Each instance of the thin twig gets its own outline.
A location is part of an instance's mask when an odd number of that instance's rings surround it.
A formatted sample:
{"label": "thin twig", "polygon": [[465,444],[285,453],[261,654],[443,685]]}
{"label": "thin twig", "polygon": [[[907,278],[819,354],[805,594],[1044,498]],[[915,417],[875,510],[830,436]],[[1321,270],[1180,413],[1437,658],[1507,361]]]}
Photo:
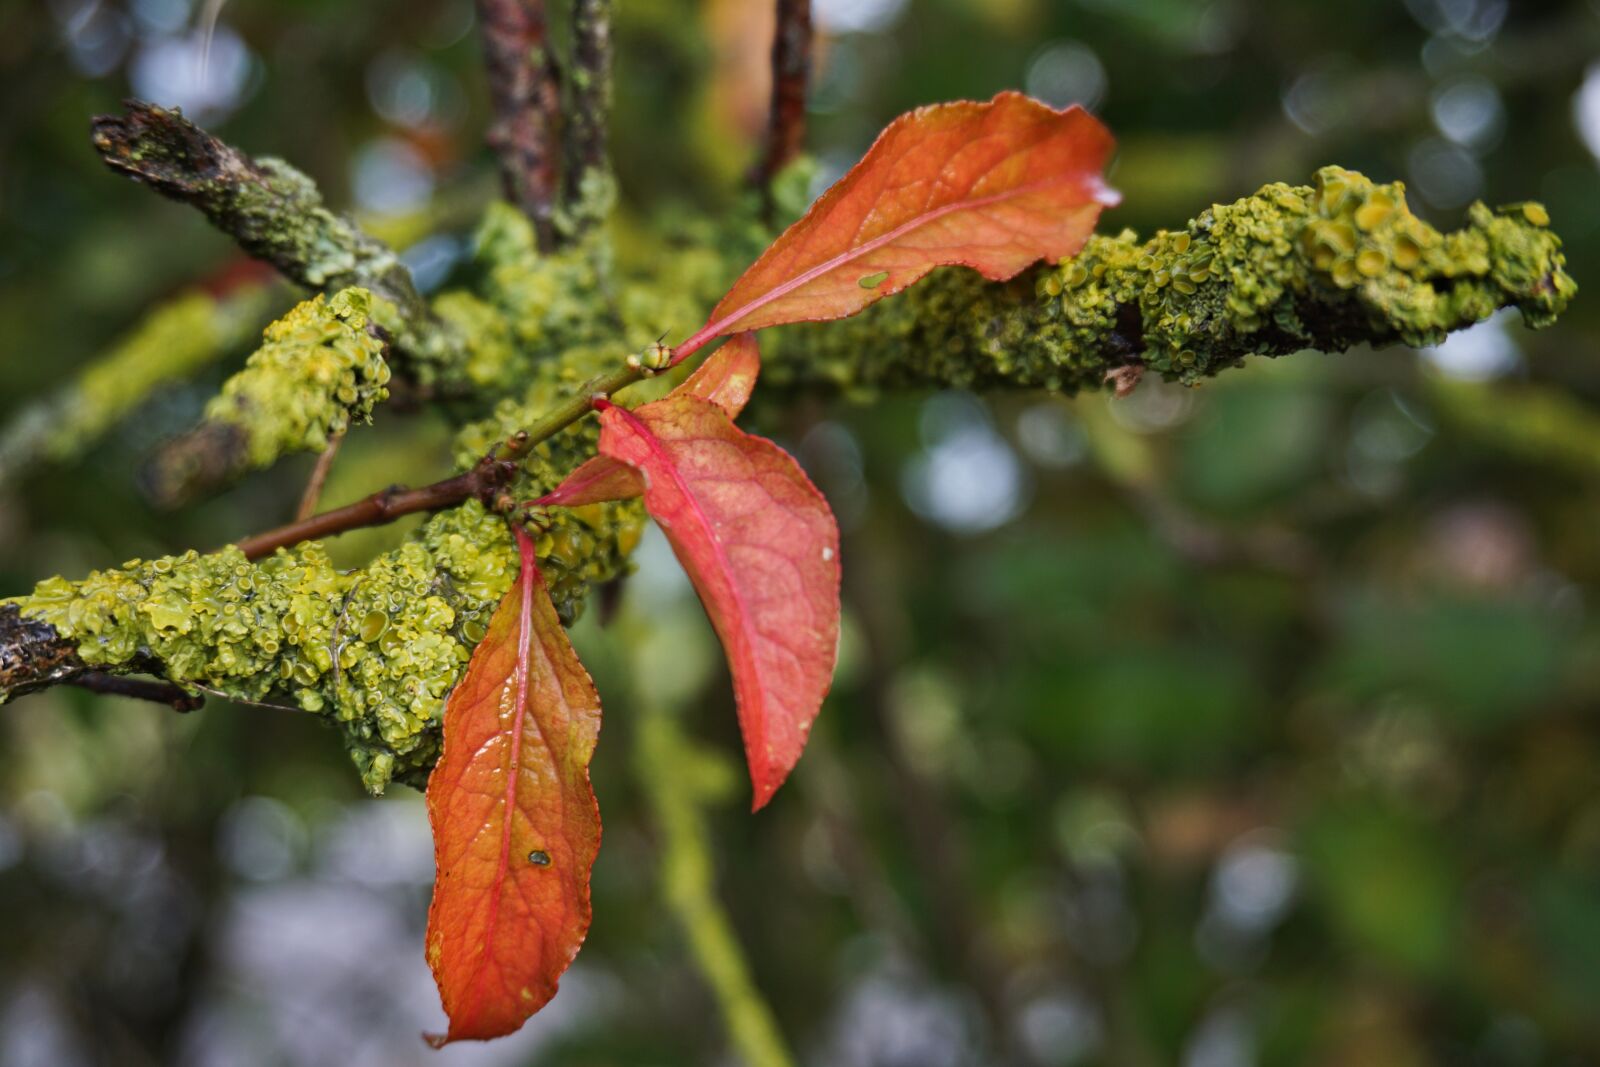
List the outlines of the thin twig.
{"label": "thin twig", "polygon": [[314,515],[329,474],[342,442],[344,435],[340,433],[332,436],[327,446],[319,456],[304,490],[295,515],[296,521],[305,521]]}
{"label": "thin twig", "polygon": [[553,212],[558,180],[554,133],[560,114],[559,74],[547,42],[548,29],[543,0],[476,0],[482,30],[486,69],[494,117],[485,138],[497,157],[507,199],[519,207],[532,222],[540,249],[548,251],[554,242]]}
{"label": "thin twig", "polygon": [[806,99],[810,70],[813,33],[810,0],[776,0],[777,24],[771,53],[772,85],[769,120],[763,152],[753,178],[765,192],[778,172],[802,153],[806,129]]}
{"label": "thin twig", "polygon": [[167,682],[127,677],[92,670],[67,679],[68,684],[99,694],[116,695],[167,705],[177,712],[184,713],[196,710],[204,705],[204,697]]}
{"label": "thin twig", "polygon": [[241,540],[236,545],[252,561],[269,555],[280,548],[365,527],[384,525],[408,514],[441,510],[475,498],[492,507],[499,492],[509,484],[517,470],[516,458],[592,411],[597,398],[606,397],[643,378],[645,370],[630,363],[617,370],[590,380],[571,396],[468,471],[417,489],[394,487],[373,494],[355,503]]}
{"label": "thin twig", "polygon": [[498,491],[510,482],[516,470],[515,462],[490,455],[464,473],[415,489],[396,486],[380,491],[354,503],[241,540],[236,545],[250,560],[260,559],[284,547],[360,528],[386,524],[406,515],[452,507],[474,497],[489,505]]}
{"label": "thin twig", "polygon": [[593,221],[583,210],[591,193],[588,187],[597,177],[603,180],[609,173],[607,135],[611,103],[612,40],[611,31],[612,0],[573,0],[573,62],[568,113],[568,127],[564,157],[566,203],[575,223],[581,224]]}

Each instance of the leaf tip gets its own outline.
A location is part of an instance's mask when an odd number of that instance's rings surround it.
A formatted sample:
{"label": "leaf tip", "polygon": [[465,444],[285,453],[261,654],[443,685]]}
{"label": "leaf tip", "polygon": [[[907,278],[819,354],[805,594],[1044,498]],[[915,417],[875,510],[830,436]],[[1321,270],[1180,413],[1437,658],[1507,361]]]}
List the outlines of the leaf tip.
{"label": "leaf tip", "polygon": [[425,1043],[433,1049],[438,1050],[443,1048],[450,1043],[451,1039],[447,1033],[437,1033],[423,1032],[421,1036]]}

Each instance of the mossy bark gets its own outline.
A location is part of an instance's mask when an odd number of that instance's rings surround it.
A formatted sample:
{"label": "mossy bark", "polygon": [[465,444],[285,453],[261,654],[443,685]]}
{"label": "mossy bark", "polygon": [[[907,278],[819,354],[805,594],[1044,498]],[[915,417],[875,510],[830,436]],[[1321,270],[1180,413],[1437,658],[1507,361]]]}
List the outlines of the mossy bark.
{"label": "mossy bark", "polygon": [[[1138,366],[1190,385],[1252,356],[1367,344],[1430,343],[1505,306],[1518,306],[1532,326],[1551,322],[1575,291],[1539,206],[1471,210],[1465,228],[1443,235],[1408,213],[1402,191],[1329,167],[1308,187],[1273,186],[1141,242],[1130,233],[1093,239],[1080,255],[996,286],[964,270],[946,270],[852,320],[779,330],[769,348],[765,388],[824,386],[853,392],[920,385],[1069,391],[1103,386],[1108,372]],[[236,549],[133,563],[77,581],[50,578],[0,615],[0,701],[85,670],[143,671],[244,699],[285,701],[328,718],[340,728],[368,787],[379,792],[392,778],[419,782],[436,757],[443,703],[517,566],[505,521],[475,500],[432,517],[406,545],[354,571],[335,571],[318,544],[308,543],[253,564]],[[460,424],[455,459],[462,469],[655,337],[662,325],[695,321],[752,253],[760,228],[754,204],[710,242],[664,243],[618,267],[597,237],[552,256],[538,253],[530,221],[503,205],[491,209],[478,235],[474,286],[440,296],[428,313],[446,323],[462,345],[434,370],[472,389],[448,408]],[[636,504],[549,510],[538,543],[541,566],[564,618],[574,617],[591,587],[623,573],[643,520]],[[520,501],[539,495],[594,451],[598,431],[590,419],[541,442],[523,459],[511,492]]]}

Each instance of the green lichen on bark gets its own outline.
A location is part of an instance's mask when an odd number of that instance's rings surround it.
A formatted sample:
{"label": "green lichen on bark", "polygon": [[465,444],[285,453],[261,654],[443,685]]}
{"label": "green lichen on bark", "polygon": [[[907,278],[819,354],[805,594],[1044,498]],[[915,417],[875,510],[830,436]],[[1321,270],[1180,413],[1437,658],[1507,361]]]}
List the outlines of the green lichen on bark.
{"label": "green lichen on bark", "polygon": [[393,249],[362,231],[352,220],[327,208],[314,181],[286,162],[275,158],[255,159],[218,140],[183,117],[179,111],[131,101],[125,115],[98,116],[92,124],[93,142],[105,163],[114,170],[199,209],[216,226],[234,237],[246,252],[274,265],[287,278],[314,291],[364,287],[394,308],[393,322],[385,322],[406,358],[406,370],[422,384],[431,385],[438,365],[456,360],[459,341],[434,318]]}
{"label": "green lichen on bark", "polygon": [[201,490],[208,489],[251,470],[264,469],[289,453],[323,450],[355,421],[370,421],[375,406],[387,398],[390,375],[383,336],[374,327],[374,298],[364,289],[346,289],[329,298],[319,295],[298,305],[264,330],[262,343],[208,404],[202,424],[164,446],[145,471],[146,488],[157,503],[173,507]]}
{"label": "green lichen on bark", "polygon": [[370,422],[374,407],[388,397],[389,372],[383,340],[372,330],[372,296],[363,289],[345,289],[328,299],[320,295],[300,304],[264,330],[263,343],[248,359],[243,370],[229,379],[204,411],[208,422],[235,425],[243,431],[246,462],[253,468],[265,468],[287,452],[323,450],[331,439],[346,432],[352,420]]}
{"label": "green lichen on bark", "polygon": [[[516,553],[504,520],[473,501],[432,518],[404,545],[351,572],[334,569],[320,544],[308,543],[252,564],[235,548],[127,563],[75,582],[57,577],[41,582],[30,595],[10,601],[26,620],[52,627],[57,638],[71,645],[82,668],[155,670],[179,685],[195,685],[243,700],[292,703],[337,725],[368,789],[379,794],[392,779],[419,782],[436,758],[444,702],[517,570]],[[540,563],[557,603],[571,619],[589,585],[616,576],[625,568],[625,547],[638,540],[639,516],[629,507],[602,506],[552,514],[537,539]]]}
{"label": "green lichen on bark", "polygon": [[[75,582],[53,577],[13,602],[24,619],[50,626],[84,669],[154,671],[181,685],[196,685],[240,699],[292,704],[336,724],[367,788],[378,793],[393,779],[420,783],[436,758],[444,702],[517,570],[516,554],[504,520],[473,500],[432,517],[403,546],[349,572],[335,569],[318,543],[307,543],[252,564],[236,549],[128,563]],[[381,346],[366,330],[364,294],[344,293],[306,302],[266,332],[265,356],[239,375],[262,375],[273,387],[226,389],[212,416],[221,423],[230,397],[269,398],[254,409],[256,422],[268,410],[278,444],[313,429],[297,419],[348,401],[343,417],[362,416],[381,391]],[[515,305],[525,322],[482,300],[490,330],[542,334],[559,356],[518,356],[519,389],[512,379],[495,383],[510,394],[487,416],[464,423],[456,439],[456,461],[463,470],[619,356],[617,344],[578,345],[564,339],[596,329],[570,319],[562,301],[583,299],[553,288],[539,288],[540,296]],[[550,592],[564,621],[576,619],[590,587],[622,574],[642,530],[643,514],[636,502],[540,512],[533,539]],[[538,443],[523,459],[508,491],[518,501],[541,495],[595,450],[599,428],[589,419]],[[283,405],[310,381],[317,394]],[[363,384],[353,401],[345,390],[351,373]],[[12,695],[0,681],[0,702]]]}
{"label": "green lichen on bark", "polygon": [[1308,349],[1340,351],[1360,343],[1426,345],[1505,306],[1518,306],[1530,327],[1549,324],[1577,291],[1542,206],[1530,203],[1494,210],[1474,204],[1462,229],[1443,234],[1409,212],[1401,183],[1379,184],[1338,167],[1319,170],[1314,186],[1267,185],[1254,195],[1204,212],[1183,228],[1140,240],[1133,232],[1093,237],[1076,257],[1032,270],[1007,285],[991,285],[969,270],[943,270],[894,300],[881,302],[853,320],[779,330],[768,379],[856,388],[920,385],[1045,388],[1065,392],[1102,387],[1107,371],[1137,365],[1190,385],[1254,355],[1275,356]]}
{"label": "green lichen on bark", "polygon": [[[996,286],[965,270],[946,270],[849,321],[774,331],[765,382],[873,389],[906,384],[1075,390],[1100,386],[1107,370],[1141,365],[1190,384],[1255,355],[1397,342],[1423,344],[1512,304],[1535,326],[1552,321],[1575,290],[1538,205],[1471,210],[1463,230],[1441,235],[1406,211],[1402,190],[1329,167],[1308,187],[1273,186],[1142,242],[1130,233],[1092,239],[1080,255]],[[0,672],[0,702],[77,670],[147,671],[245,699],[291,703],[337,724],[368,788],[379,792],[391,779],[420,782],[436,757],[443,703],[517,566],[504,520],[472,501],[431,517],[402,547],[352,571],[335,570],[318,544],[305,544],[251,565],[236,549],[129,564],[76,582],[53,578],[0,613],[0,622],[29,641]],[[497,204],[479,229],[467,288],[440,296],[429,312],[459,344],[433,366],[434,380],[461,389],[445,406],[458,425],[453,459],[463,470],[666,329],[694,323],[762,243],[754,213],[656,231],[613,258],[599,235],[550,255],[538,252],[528,220]],[[633,502],[543,511],[533,516],[541,565],[562,618],[575,619],[589,589],[622,573],[642,528],[642,511]],[[333,350],[341,371],[317,387],[351,418],[371,409],[379,376],[342,377],[372,355],[358,299],[350,294],[299,308],[273,343]],[[585,419],[536,444],[521,460],[510,493],[520,501],[539,496],[595,451],[599,428]],[[311,448],[334,424],[319,416],[279,428],[272,439]],[[308,366],[302,359],[263,359],[254,370],[292,376]],[[664,377],[630,391],[628,402],[668,386]],[[218,399],[217,416],[250,390]]]}

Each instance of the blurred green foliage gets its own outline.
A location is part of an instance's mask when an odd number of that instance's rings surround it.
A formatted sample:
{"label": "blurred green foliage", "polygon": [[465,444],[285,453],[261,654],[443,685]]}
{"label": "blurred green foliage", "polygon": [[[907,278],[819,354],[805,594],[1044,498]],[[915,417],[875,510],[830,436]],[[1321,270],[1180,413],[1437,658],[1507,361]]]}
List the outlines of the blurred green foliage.
{"label": "blurred green foliage", "polygon": [[[802,1062],[833,1067],[1101,1064],[1580,1064],[1600,1061],[1600,415],[1600,312],[1582,295],[1557,326],[1536,335],[1500,319],[1424,354],[1398,349],[1257,363],[1193,390],[1148,383],[1127,399],[910,397],[756,412],[808,465],[844,524],[847,616],[841,671],[795,781],[757,818],[737,800],[707,809],[720,895],[778,1025]],[[304,715],[216,703],[191,717],[59,689],[0,710],[0,1065],[432,1062],[413,1035],[437,1017],[420,945],[431,856],[416,796],[364,801],[334,736]],[[1433,223],[1455,226],[1468,200],[1544,202],[1581,286],[1600,276],[1600,10],[1590,1],[842,0],[824,4],[811,142],[831,178],[905,107],[1012,87],[1092,103],[1122,142],[1113,180],[1127,197],[1106,225],[1151,230],[1327,162],[1406,182],[1413,206]],[[407,253],[422,280],[447,276],[491,184],[481,69],[467,1],[226,3],[204,79],[194,60],[198,12],[182,0],[0,0],[0,328],[0,420],[53,391],[166,297],[236,284],[236,254],[192,214],[104,173],[87,144],[87,119],[132,91],[183,103],[234,144],[290,160],[400,243],[440,230]],[[734,714],[708,628],[655,540],[610,629],[589,615],[576,634],[608,705],[594,776],[606,820],[591,939],[553,1007],[482,1062],[608,1066],[721,1063],[729,1041],[657,885],[662,839],[630,764],[640,718],[670,702],[695,740],[736,759]],[[615,146],[626,211],[635,220],[720,210],[736,193],[762,113],[764,29],[739,0],[621,0]],[[291,515],[311,460],[284,463],[199,506],[168,516],[145,506],[133,474],[157,441],[192,424],[243,349],[152,396],[89,456],[0,485],[0,589],[237,537]],[[328,503],[448,468],[438,422],[383,409],[344,446]],[[351,566],[395,542],[390,530],[355,533],[330,547]]]}

